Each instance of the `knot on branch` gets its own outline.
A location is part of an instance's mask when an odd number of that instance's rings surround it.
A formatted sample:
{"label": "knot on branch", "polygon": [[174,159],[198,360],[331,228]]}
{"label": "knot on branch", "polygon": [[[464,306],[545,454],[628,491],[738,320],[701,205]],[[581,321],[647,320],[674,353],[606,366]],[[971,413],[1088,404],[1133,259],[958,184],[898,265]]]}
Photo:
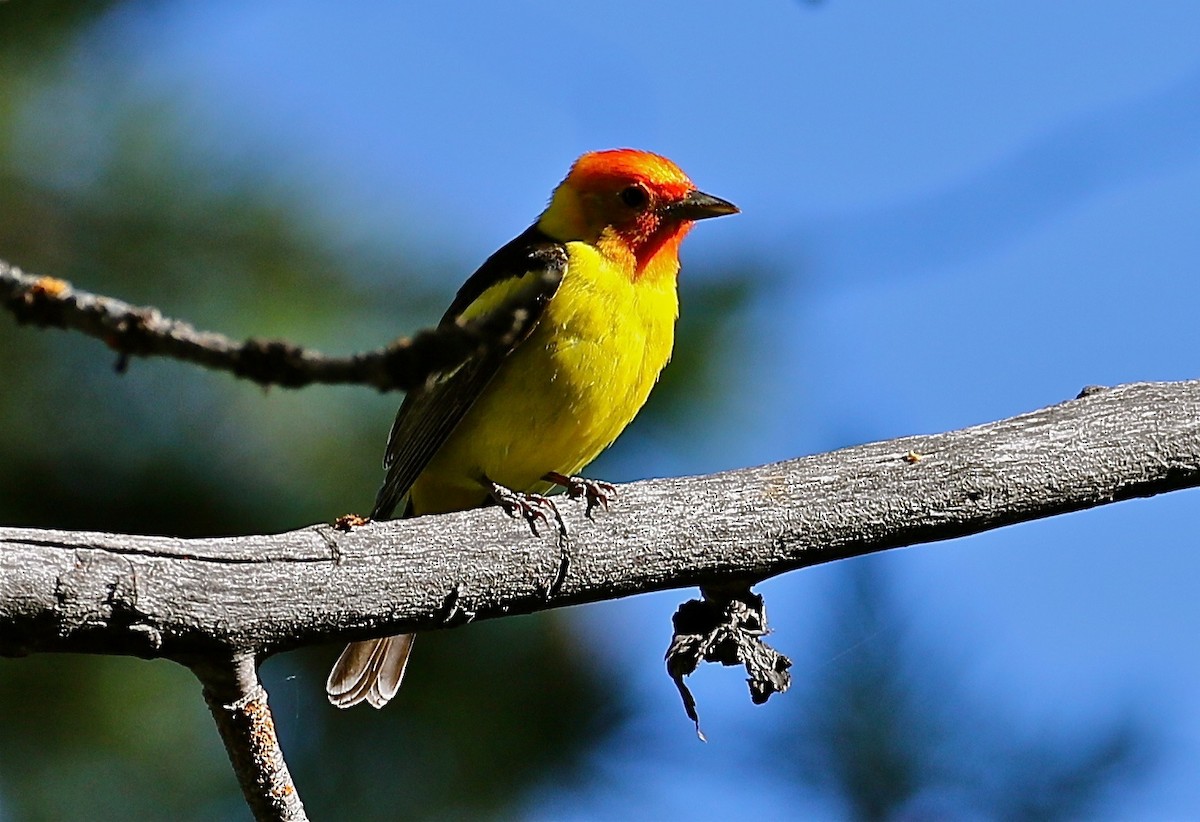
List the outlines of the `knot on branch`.
{"label": "knot on branch", "polygon": [[[65,302],[72,290],[70,284],[65,280],[45,276],[33,278],[31,282],[17,285],[10,294],[6,295],[5,304],[20,324],[28,323],[40,326],[65,327]],[[18,275],[19,270],[14,269]]]}
{"label": "knot on branch", "polygon": [[730,588],[701,588],[703,600],[690,600],[682,604],[673,617],[674,634],[666,656],[667,670],[679,691],[688,717],[694,722],[698,736],[705,739],[700,729],[695,700],[683,679],[694,672],[701,662],[716,662],[728,666],[742,664],[746,668],[751,699],[754,704],[763,704],[773,693],[782,693],[789,689],[791,660],[770,647],[762,638],[769,632],[763,598],[744,587]]}
{"label": "knot on branch", "polygon": [[303,347],[280,340],[251,338],[243,342],[237,352],[233,369],[236,376],[249,379],[261,385],[278,385],[288,388],[303,387],[312,381],[306,361],[307,353]]}
{"label": "knot on branch", "polygon": [[131,307],[128,311],[116,318],[112,328],[103,340],[108,347],[118,353],[118,359],[114,369],[122,375],[127,371],[130,358],[134,356],[148,356],[154,352],[156,339],[159,333],[156,329],[163,321],[163,315],[157,309]]}

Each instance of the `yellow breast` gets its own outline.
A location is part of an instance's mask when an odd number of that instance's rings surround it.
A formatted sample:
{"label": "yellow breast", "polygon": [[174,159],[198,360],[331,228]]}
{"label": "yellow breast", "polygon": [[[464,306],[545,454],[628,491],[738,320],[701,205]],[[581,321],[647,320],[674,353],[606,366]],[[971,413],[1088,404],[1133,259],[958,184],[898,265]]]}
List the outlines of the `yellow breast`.
{"label": "yellow breast", "polygon": [[564,279],[532,335],[507,360],[483,394],[414,484],[411,497],[417,514],[457,510],[480,504],[487,497],[479,482],[483,476],[515,490],[544,490],[543,476],[547,471],[575,474],[615,440],[641,408],[671,354],[678,308],[675,275],[635,278],[586,243],[567,243],[569,261]]}

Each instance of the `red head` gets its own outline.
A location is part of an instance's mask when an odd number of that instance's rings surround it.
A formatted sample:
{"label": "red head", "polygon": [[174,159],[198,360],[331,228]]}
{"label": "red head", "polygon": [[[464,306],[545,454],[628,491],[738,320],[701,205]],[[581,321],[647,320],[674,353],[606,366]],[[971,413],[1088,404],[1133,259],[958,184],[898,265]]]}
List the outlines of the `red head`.
{"label": "red head", "polygon": [[678,245],[695,220],[735,213],[739,210],[729,202],[700,192],[674,162],[655,154],[630,148],[587,153],[578,159],[561,185],[556,189],[549,206],[540,219],[538,226],[552,238],[565,242],[576,240],[594,245],[613,261],[631,268],[631,276],[639,277],[650,267],[666,266],[672,276],[678,270]]}

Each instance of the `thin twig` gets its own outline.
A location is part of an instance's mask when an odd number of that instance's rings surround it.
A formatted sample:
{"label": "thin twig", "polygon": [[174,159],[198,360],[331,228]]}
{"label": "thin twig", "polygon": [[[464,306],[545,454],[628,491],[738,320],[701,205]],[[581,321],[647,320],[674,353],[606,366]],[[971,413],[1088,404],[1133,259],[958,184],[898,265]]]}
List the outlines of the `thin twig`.
{"label": "thin twig", "polygon": [[368,385],[383,391],[412,389],[435,373],[450,370],[483,349],[508,346],[528,330],[533,316],[527,302],[558,287],[556,276],[545,276],[534,291],[523,293],[499,310],[473,322],[444,324],[376,350],[345,357],[332,357],[286,341],[252,338],[239,342],[220,334],[200,331],[186,322],[165,317],[157,308],[131,305],[120,300],[77,290],[64,279],[31,276],[0,260],[0,304],[22,323],[76,330],[99,339],[118,353],[117,370],[124,371],[131,356],[164,356],[232,373],[260,384],[296,388],[315,383]]}

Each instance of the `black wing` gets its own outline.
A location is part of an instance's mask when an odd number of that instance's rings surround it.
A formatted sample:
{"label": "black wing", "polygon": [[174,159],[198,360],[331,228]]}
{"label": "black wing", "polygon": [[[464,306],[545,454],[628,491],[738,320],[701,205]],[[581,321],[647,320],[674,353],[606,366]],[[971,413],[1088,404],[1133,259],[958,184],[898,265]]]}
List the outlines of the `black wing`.
{"label": "black wing", "polygon": [[566,272],[567,254],[564,245],[553,241],[534,226],[498,250],[463,284],[440,324],[455,323],[466,309],[487,290],[500,283],[520,280],[521,284],[497,311],[511,315],[518,310],[528,312],[530,320],[524,324],[521,334],[484,347],[456,369],[433,377],[423,387],[411,391],[404,399],[390,433],[384,460],[387,476],[377,496],[372,519],[383,519],[391,516],[414,482],[478,398],[506,357],[529,336]]}

